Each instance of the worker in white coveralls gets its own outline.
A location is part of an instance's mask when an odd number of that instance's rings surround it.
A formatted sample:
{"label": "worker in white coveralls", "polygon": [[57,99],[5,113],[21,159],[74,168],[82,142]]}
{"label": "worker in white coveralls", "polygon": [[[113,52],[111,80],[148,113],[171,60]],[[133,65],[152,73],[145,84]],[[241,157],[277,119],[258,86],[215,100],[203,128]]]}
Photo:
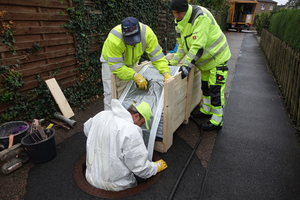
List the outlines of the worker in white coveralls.
{"label": "worker in white coveralls", "polygon": [[111,73],[115,74],[119,78],[126,81],[133,80],[137,83],[138,87],[142,89],[147,89],[148,84],[144,77],[134,71],[132,67],[136,66],[142,55],[146,52],[153,66],[164,76],[164,81],[171,77],[168,62],[165,57],[159,44],[156,36],[150,27],[142,23],[139,23],[137,19],[133,17],[128,17],[123,20],[121,24],[112,29],[104,43],[100,60],[102,63],[102,78],[104,94],[104,110],[110,109],[111,93]]}
{"label": "worker in white coveralls", "polygon": [[148,128],[147,122],[150,118],[152,113],[149,104],[145,102],[137,103],[133,104],[126,110],[117,99],[111,99],[111,110],[106,111],[102,111],[84,123],[84,132],[87,137],[86,150],[86,180],[95,187],[106,190],[113,191],[118,191],[133,187],[137,185],[137,181],[136,178],[146,179],[167,168],[167,164],[161,159],[155,162],[150,162],[148,159],[148,152],[143,140],[141,126],[145,123],[147,130]]}
{"label": "worker in white coveralls", "polygon": [[223,124],[223,113],[225,101],[224,92],[228,69],[227,62],[231,56],[230,50],[225,36],[211,13],[206,8],[195,5],[189,5],[187,0],[171,0],[171,7],[175,19],[175,27],[177,40],[179,45],[177,51],[174,56],[170,61],[171,65],[175,66],[186,56],[185,60],[180,68],[182,79],[188,75],[194,65],[201,71],[203,98],[202,106],[199,111],[190,113],[194,117],[200,117],[211,116],[211,120],[201,125],[202,129],[207,131],[221,128]]}

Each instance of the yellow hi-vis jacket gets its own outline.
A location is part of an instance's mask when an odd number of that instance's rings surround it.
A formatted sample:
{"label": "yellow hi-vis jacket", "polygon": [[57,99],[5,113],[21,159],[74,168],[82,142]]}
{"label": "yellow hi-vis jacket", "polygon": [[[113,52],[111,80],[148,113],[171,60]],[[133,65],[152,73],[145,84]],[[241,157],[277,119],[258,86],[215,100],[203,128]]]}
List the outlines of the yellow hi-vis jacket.
{"label": "yellow hi-vis jacket", "polygon": [[175,28],[177,35],[178,45],[179,43],[178,49],[173,58],[170,62],[171,65],[176,66],[181,59],[186,55],[187,55],[183,64],[191,68],[195,65],[202,71],[206,71],[211,69],[223,63],[229,59],[231,55],[229,47],[225,36],[218,25],[213,16],[206,8],[199,6],[194,5],[190,5],[183,19],[178,22],[175,18]]}
{"label": "yellow hi-vis jacket", "polygon": [[103,46],[102,53],[103,58],[107,61],[111,71],[114,74],[119,78],[123,80],[132,80],[135,72],[132,68],[137,64],[144,52],[146,52],[153,66],[158,70],[160,74],[169,73],[170,69],[168,65],[168,62],[165,57],[159,44],[156,36],[150,27],[142,23],[139,23],[141,32],[141,42],[136,44],[135,46],[130,45],[126,45],[123,39],[123,36],[120,24],[111,30]]}

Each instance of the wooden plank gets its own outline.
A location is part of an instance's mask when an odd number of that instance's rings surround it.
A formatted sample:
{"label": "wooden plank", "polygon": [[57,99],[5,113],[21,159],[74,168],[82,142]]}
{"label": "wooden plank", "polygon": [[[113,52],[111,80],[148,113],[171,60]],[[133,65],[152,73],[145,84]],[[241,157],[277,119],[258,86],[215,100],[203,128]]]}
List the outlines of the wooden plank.
{"label": "wooden plank", "polygon": [[1,0],[1,2],[0,4],[14,5],[23,6],[35,6],[51,8],[65,8],[65,9],[69,7],[68,2],[64,1],[54,0],[25,0],[27,1],[21,0]]}
{"label": "wooden plank", "polygon": [[298,129],[299,132],[300,130],[300,108],[299,110],[300,106],[300,97],[299,99],[298,108],[298,112],[296,125]]}
{"label": "wooden plank", "polygon": [[19,27],[19,26],[14,29],[16,31],[14,35],[19,35],[36,34],[43,34],[62,33],[66,33],[70,31],[67,28],[59,26],[45,26],[41,27],[39,26],[23,27]]}
{"label": "wooden plank", "polygon": [[90,47],[89,45],[88,52],[88,53],[92,53],[96,51],[100,51],[101,49],[101,48],[98,43],[97,47]]}
{"label": "wooden plank", "polygon": [[[172,133],[174,133],[177,129],[184,121],[185,116],[185,112],[186,98],[184,101],[180,102],[179,103],[176,107],[177,110],[178,108],[178,115],[174,114],[172,121],[171,128],[172,126]],[[174,107],[173,109],[175,109]]]}
{"label": "wooden plank", "polygon": [[291,62],[293,59],[292,53],[292,49],[290,47],[289,49],[289,55],[291,55],[287,59],[289,62],[289,68],[287,81],[286,92],[286,97],[285,102],[288,110],[290,110],[291,106],[291,98],[292,88],[294,72],[294,67]]}
{"label": "wooden plank", "polygon": [[170,147],[171,146],[173,141],[172,122],[173,113],[172,113],[174,109],[174,104],[175,92],[174,87],[175,83],[174,81],[174,77],[170,77],[164,84],[164,104],[163,113],[164,111],[163,120],[163,141],[164,145],[163,152],[167,152],[167,151]]}
{"label": "wooden plank", "polygon": [[24,21],[24,20],[31,21],[68,21],[71,19],[69,14],[60,15],[59,13],[35,13],[17,12],[7,12],[4,17],[4,20],[11,20],[15,21],[19,20]]}
{"label": "wooden plank", "polygon": [[[41,47],[50,46],[54,46],[66,44],[70,44],[74,43],[73,38],[71,37],[69,38],[54,39],[42,40],[33,41],[27,42],[29,41],[23,42],[17,42],[13,45],[15,48],[15,50],[21,50],[25,49],[32,48],[32,46],[34,42],[39,44]],[[9,51],[11,51],[11,49],[10,47],[3,44],[0,44],[0,52]]]}
{"label": "wooden plank", "polygon": [[155,151],[159,152],[164,153],[164,143],[163,142],[155,141],[154,148]]}
{"label": "wooden plank", "polygon": [[[65,83],[65,85],[63,81],[65,78],[72,77],[73,82],[72,80],[71,82],[76,83],[78,79],[77,77],[77,73],[73,70],[70,70],[62,73],[60,72],[57,76],[56,74],[55,78],[61,82],[61,87],[64,88],[68,88],[66,87],[71,86],[69,83]],[[26,91],[30,91],[29,90],[37,87],[38,85],[38,83],[36,79],[34,79],[24,83],[26,84],[19,90],[18,91],[22,92]],[[55,77],[53,75],[49,75],[49,76],[42,77],[44,80],[49,79]]]}
{"label": "wooden plank", "polygon": [[53,78],[45,81],[51,93],[59,107],[62,113],[65,117],[69,118],[73,116],[74,116],[74,114],[69,104],[61,90],[55,78]]}
{"label": "wooden plank", "polygon": [[16,60],[20,60],[22,64],[24,64],[28,62],[38,61],[40,60],[49,59],[53,58],[67,56],[76,54],[75,53],[75,48],[70,48],[66,49],[60,50],[45,52],[40,52],[36,55],[25,55],[13,57],[2,59],[0,60],[0,64],[4,64],[6,62],[9,64],[15,64],[16,62]]}
{"label": "wooden plank", "polygon": [[290,113],[292,117],[292,118],[294,121],[296,117],[294,113],[295,113],[295,110],[293,110],[297,107],[295,105],[298,103],[297,100],[295,101],[296,90],[297,84],[296,86],[297,82],[297,77],[298,73],[296,63],[296,59],[295,52],[293,49],[293,59],[291,64],[293,69],[294,69],[292,85],[291,86],[290,106]]}
{"label": "wooden plank", "polygon": [[[297,117],[299,121],[300,120],[298,116],[297,115],[297,111],[299,111],[300,109],[300,105],[297,105],[297,101],[300,100],[300,53],[298,53],[294,56],[297,58],[296,63],[296,67],[298,72],[297,75],[296,86],[295,91],[295,95],[294,99],[295,103],[295,107],[294,110],[295,110],[293,114],[296,118],[294,119],[297,123]],[[300,126],[298,127],[300,128]],[[300,131],[300,129],[298,130]]]}
{"label": "wooden plank", "polygon": [[194,71],[195,67],[193,67],[190,72],[187,78],[188,85],[187,86],[187,99],[186,106],[185,119],[184,123],[187,124],[190,116],[191,108],[192,93],[194,81]]}
{"label": "wooden plank", "polygon": [[22,73],[22,76],[25,77],[30,75],[37,74],[47,71],[49,71],[57,69],[76,64],[76,60],[74,59],[70,60],[66,60],[66,61],[52,63],[36,67],[24,69],[19,70],[20,73]]}

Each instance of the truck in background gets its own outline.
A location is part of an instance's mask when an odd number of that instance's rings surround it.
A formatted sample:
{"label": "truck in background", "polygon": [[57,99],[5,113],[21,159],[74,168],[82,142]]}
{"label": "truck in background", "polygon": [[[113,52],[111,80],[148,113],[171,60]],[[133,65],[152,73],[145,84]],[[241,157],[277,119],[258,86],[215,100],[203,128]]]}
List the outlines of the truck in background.
{"label": "truck in background", "polygon": [[227,20],[226,29],[234,29],[238,31],[239,32],[244,29],[249,30],[253,24],[254,22],[256,9],[257,1],[232,1],[228,3],[230,3],[230,7],[228,11],[228,15]]}

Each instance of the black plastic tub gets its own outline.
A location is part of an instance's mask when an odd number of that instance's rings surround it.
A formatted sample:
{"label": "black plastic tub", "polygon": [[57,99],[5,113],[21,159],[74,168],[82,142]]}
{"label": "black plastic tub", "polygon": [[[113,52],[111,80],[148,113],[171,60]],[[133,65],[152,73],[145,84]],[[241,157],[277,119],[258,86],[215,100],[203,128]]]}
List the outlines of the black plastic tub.
{"label": "black plastic tub", "polygon": [[24,121],[14,121],[10,122],[7,122],[0,125],[0,144],[1,144],[6,148],[4,149],[8,148],[9,142],[9,135],[10,135],[14,132],[17,127],[24,125],[26,126],[26,129],[15,134],[14,135],[14,139],[13,144],[15,144],[20,143],[23,138],[29,133],[29,125]]}
{"label": "black plastic tub", "polygon": [[21,141],[22,146],[27,150],[30,156],[30,157],[34,163],[41,163],[46,162],[50,160],[56,156],[56,151],[55,134],[55,130],[53,129],[44,129],[45,132],[48,137],[44,140],[41,140],[41,135],[36,131],[24,137]]}

